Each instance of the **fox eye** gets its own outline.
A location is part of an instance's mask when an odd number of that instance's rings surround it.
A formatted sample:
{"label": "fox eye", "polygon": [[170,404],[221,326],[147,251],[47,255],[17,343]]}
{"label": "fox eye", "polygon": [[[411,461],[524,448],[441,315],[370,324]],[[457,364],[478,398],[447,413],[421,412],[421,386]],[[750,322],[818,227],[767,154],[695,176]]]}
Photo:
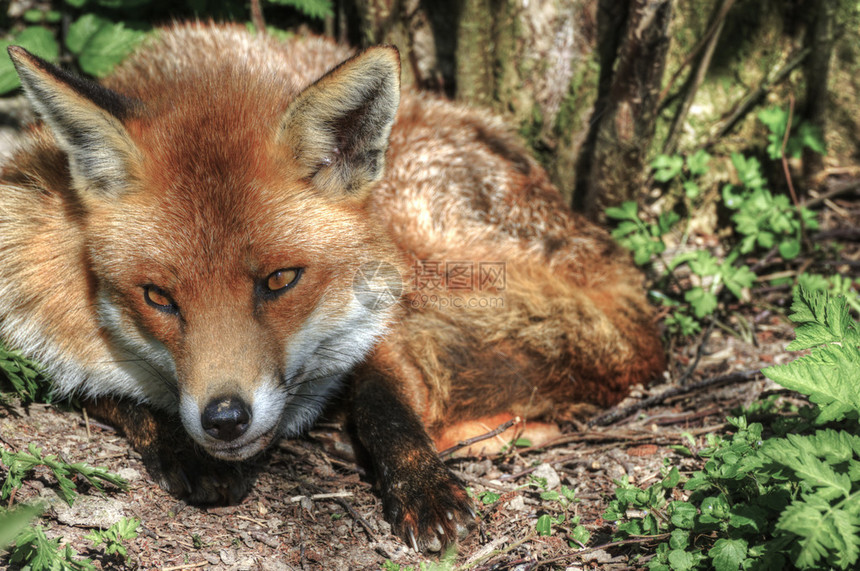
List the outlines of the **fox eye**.
{"label": "fox eye", "polygon": [[162,312],[170,314],[174,314],[178,313],[178,307],[167,292],[156,286],[152,285],[144,286],[144,298],[147,304]]}
{"label": "fox eye", "polygon": [[279,269],[272,273],[266,278],[264,286],[264,293],[269,295],[274,294],[278,294],[291,288],[298,282],[303,270],[302,268],[288,268],[286,269]]}

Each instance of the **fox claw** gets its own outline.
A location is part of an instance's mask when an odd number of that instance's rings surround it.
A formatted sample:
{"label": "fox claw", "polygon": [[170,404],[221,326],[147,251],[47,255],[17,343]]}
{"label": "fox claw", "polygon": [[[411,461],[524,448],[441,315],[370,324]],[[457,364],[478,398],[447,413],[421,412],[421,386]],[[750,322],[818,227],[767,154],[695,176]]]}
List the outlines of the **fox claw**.
{"label": "fox claw", "polygon": [[471,505],[471,501],[462,486],[441,462],[437,460],[421,466],[419,471],[401,473],[403,478],[389,484],[383,491],[386,514],[395,532],[417,551],[439,552],[446,546],[466,537],[475,523],[475,512]]}

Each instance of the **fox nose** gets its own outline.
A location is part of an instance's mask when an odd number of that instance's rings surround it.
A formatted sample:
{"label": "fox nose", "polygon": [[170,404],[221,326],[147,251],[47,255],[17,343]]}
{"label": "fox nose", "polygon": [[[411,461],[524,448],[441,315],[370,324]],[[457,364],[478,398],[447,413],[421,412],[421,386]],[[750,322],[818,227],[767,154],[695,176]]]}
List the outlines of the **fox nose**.
{"label": "fox nose", "polygon": [[214,438],[224,441],[231,441],[236,439],[246,432],[249,426],[251,415],[247,405],[241,398],[232,397],[214,399],[205,408],[201,416],[201,423],[205,432]]}

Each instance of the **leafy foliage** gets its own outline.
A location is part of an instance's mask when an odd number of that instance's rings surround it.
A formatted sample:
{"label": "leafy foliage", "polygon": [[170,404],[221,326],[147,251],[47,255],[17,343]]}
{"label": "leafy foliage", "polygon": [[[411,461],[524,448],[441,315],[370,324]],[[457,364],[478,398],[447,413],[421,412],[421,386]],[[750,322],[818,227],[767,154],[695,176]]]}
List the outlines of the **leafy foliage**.
{"label": "leafy foliage", "polygon": [[742,183],[741,185],[726,185],[722,190],[723,202],[729,209],[736,210],[732,217],[737,232],[742,235],[739,251],[744,254],[752,252],[758,247],[768,249],[776,245],[781,256],[786,259],[794,259],[801,252],[800,235],[802,225],[809,229],[817,229],[818,225],[815,213],[805,208],[799,208],[799,214],[786,195],[775,196],[764,187],[764,181],[760,171],[762,165],[754,158],[746,158],[736,152],[732,157],[732,162]]}
{"label": "leafy foliage", "polygon": [[55,455],[42,456],[42,449],[31,443],[26,452],[13,453],[0,448],[0,461],[6,468],[7,474],[0,492],[0,499],[8,499],[13,490],[21,487],[24,478],[38,466],[44,466],[50,469],[59,484],[60,496],[71,506],[77,494],[75,482],[69,477],[79,475],[99,491],[104,492],[101,482],[107,482],[123,490],[127,489],[127,483],[124,479],[101,468],[92,467],[84,463],[68,463],[60,459]]}
{"label": "leafy foliage", "polygon": [[123,558],[127,557],[127,550],[123,542],[137,537],[137,529],[140,525],[140,521],[135,519],[128,519],[124,517],[119,521],[106,530],[94,530],[84,538],[91,540],[96,548],[103,544],[105,545],[104,551],[108,556],[117,554]]}
{"label": "leafy foliage", "polygon": [[[668,533],[669,539],[660,545],[647,567],[658,570],[717,569],[854,569],[860,560],[860,402],[856,395],[860,371],[860,328],[850,316],[845,300],[801,288],[794,300],[792,318],[798,325],[790,350],[810,350],[809,354],[785,365],[766,368],[764,374],[784,386],[807,395],[815,405],[771,429],[785,436],[765,437],[765,427],[759,423],[749,423],[745,416],[727,418],[736,431],[732,436],[708,435],[707,447],[697,453],[706,463],[683,482],[677,469],[666,466],[663,480],[642,491],[625,480],[617,482],[616,496],[603,517],[617,521],[617,538]],[[631,510],[643,512],[643,516],[630,516]],[[669,494],[686,500],[667,500]]]}
{"label": "leafy foliage", "polygon": [[[568,546],[573,547],[580,547],[589,541],[591,534],[585,527],[580,524],[580,517],[570,513],[571,508],[580,501],[575,496],[575,492],[566,486],[562,485],[560,491],[546,490],[540,493],[541,500],[551,503],[543,505],[554,513],[544,513],[539,516],[535,528],[539,536],[550,536],[556,529],[566,534],[568,538]],[[542,487],[546,488],[544,481]]]}
{"label": "leafy foliage", "polygon": [[0,508],[0,552],[6,549],[29,524],[42,510],[42,506],[32,505],[22,505],[15,508],[7,510]]}
{"label": "leafy foliage", "polygon": [[[105,77],[151,33],[151,26],[143,21],[166,21],[183,17],[203,19],[207,17],[222,20],[248,19],[246,4],[235,0],[220,1],[210,0],[183,0],[168,7],[158,0],[67,0],[48,4],[48,9],[32,9],[25,12],[24,19],[29,25],[0,40],[0,95],[16,89],[20,84],[12,62],[5,53],[8,45],[18,45],[53,63],[59,62],[62,49],[74,56],[76,64],[81,71],[96,77]],[[287,6],[312,19],[322,19],[333,15],[332,0],[269,0],[271,4]],[[61,34],[61,24],[64,16],[68,16],[72,19],[66,34]],[[64,37],[63,46],[59,42],[59,37]]]}
{"label": "leafy foliage", "polygon": [[[720,195],[723,206],[732,212],[734,240],[726,242],[726,255],[721,262],[708,250],[700,249],[667,255],[666,237],[672,233],[680,233],[682,246],[688,241],[692,219],[692,214],[701,203],[705,185],[703,181],[710,174],[712,157],[702,149],[685,157],[678,155],[658,155],[652,163],[654,179],[676,190],[687,216],[683,218],[673,210],[661,212],[653,222],[646,221],[634,201],[606,209],[606,217],[619,221],[612,236],[632,252],[635,263],[647,267],[654,276],[660,301],[673,309],[665,322],[670,333],[687,336],[701,331],[701,320],[717,312],[723,291],[740,301],[747,301],[757,276],[743,260],[744,256],[775,248],[784,260],[794,259],[801,253],[802,231],[818,228],[817,215],[809,209],[795,207],[786,195],[775,195],[766,188],[767,182],[758,159],[733,152],[730,159],[735,182],[724,186]],[[781,141],[787,127],[787,112],[779,108],[773,108],[761,115],[774,141]],[[823,151],[823,144],[817,144],[814,134],[807,130],[790,138],[800,145]],[[851,282],[843,286],[843,291],[850,291]]]}
{"label": "leafy foliage", "polygon": [[61,548],[60,546],[61,538],[47,539],[43,526],[39,525],[28,528],[17,537],[15,546],[10,550],[10,562],[21,564],[31,571],[95,571],[95,567],[90,559],[80,559],[78,554],[68,544]]}
{"label": "leafy foliage", "polygon": [[12,388],[25,404],[33,401],[50,403],[52,401],[50,384],[41,372],[39,365],[23,356],[20,352],[9,350],[0,341],[0,378],[4,378],[10,383]]}
{"label": "leafy foliage", "polygon": [[[776,106],[772,106],[759,112],[757,116],[769,128],[767,152],[771,159],[781,159],[783,155],[782,148],[789,119],[789,112],[783,108]],[[804,146],[820,154],[825,154],[826,146],[820,130],[804,121],[799,124],[794,134],[789,137],[785,144],[785,150],[788,157],[796,158],[800,157]]]}

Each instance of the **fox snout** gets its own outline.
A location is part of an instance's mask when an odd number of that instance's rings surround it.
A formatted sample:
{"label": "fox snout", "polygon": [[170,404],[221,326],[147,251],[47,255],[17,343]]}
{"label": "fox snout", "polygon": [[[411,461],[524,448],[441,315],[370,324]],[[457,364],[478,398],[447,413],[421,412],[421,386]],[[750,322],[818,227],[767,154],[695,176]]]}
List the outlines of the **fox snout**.
{"label": "fox snout", "polygon": [[271,388],[271,383],[265,383],[254,391],[254,395],[244,396],[237,390],[231,394],[220,393],[216,398],[203,397],[199,398],[187,393],[182,393],[180,399],[180,414],[184,427],[191,437],[212,456],[226,460],[244,460],[266,448],[279,434],[280,421],[285,399],[282,392]]}
{"label": "fox snout", "polygon": [[235,397],[215,398],[205,407],[201,416],[200,422],[204,432],[215,439],[227,442],[233,441],[245,434],[250,424],[252,417],[251,410],[242,398]]}

